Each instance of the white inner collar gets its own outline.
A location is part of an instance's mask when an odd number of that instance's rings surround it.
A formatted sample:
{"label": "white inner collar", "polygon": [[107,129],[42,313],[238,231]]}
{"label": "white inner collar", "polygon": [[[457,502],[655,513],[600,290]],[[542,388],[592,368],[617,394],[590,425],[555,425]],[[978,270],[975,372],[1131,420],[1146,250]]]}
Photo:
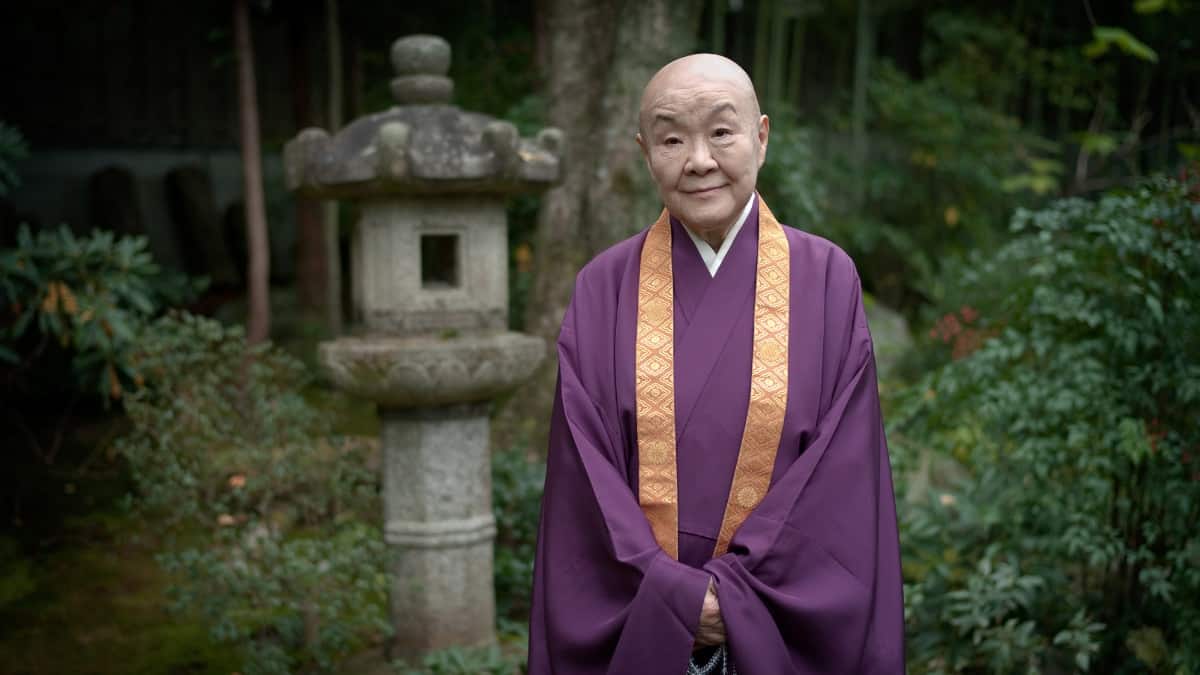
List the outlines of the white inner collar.
{"label": "white inner collar", "polygon": [[719,250],[714,250],[712,246],[685,225],[683,228],[694,243],[711,277],[715,275],[731,247],[732,243],[743,226],[757,197],[757,193],[752,193],[737,219],[732,223],[723,240]]}

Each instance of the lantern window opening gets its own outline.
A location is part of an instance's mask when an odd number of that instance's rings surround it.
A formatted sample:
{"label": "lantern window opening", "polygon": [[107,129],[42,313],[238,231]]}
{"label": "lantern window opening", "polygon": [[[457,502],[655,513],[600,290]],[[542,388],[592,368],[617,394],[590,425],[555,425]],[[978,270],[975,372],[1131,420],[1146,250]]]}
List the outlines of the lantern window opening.
{"label": "lantern window opening", "polygon": [[459,235],[450,233],[421,233],[420,238],[420,263],[422,288],[426,290],[456,289],[461,287],[461,244]]}

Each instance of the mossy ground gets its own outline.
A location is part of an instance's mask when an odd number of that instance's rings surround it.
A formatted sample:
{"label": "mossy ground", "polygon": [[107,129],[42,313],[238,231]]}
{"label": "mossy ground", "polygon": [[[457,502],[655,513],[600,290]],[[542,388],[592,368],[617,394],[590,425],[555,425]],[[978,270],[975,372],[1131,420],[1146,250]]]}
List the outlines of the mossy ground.
{"label": "mossy ground", "polygon": [[[120,523],[120,535],[90,533],[88,543],[74,543],[42,556],[33,575],[34,592],[0,611],[0,621],[6,627],[0,640],[0,657],[9,673],[229,673],[238,670],[239,654],[210,640],[205,625],[170,614],[165,607],[166,580],[153,557],[154,551],[145,538],[138,544],[127,539],[129,524]],[[91,530],[92,523],[80,526]]]}
{"label": "mossy ground", "polygon": [[[0,431],[0,443],[5,449],[5,470],[0,481],[0,517],[0,672],[15,674],[82,673],[101,675],[232,673],[240,670],[242,660],[235,648],[211,641],[205,623],[169,612],[167,596],[168,579],[154,557],[161,547],[155,524],[126,513],[120,504],[132,487],[120,458],[111,451],[112,441],[126,424],[117,411],[98,411],[70,423],[61,454],[47,467],[27,446],[28,440],[11,427]],[[303,392],[310,404],[334,414],[338,434],[376,434],[378,426],[372,405],[355,402],[315,384]],[[42,440],[51,436],[55,417],[27,422]]]}
{"label": "mossy ground", "polygon": [[5,481],[4,555],[0,556],[0,662],[7,673],[125,673],[229,673],[237,670],[238,654],[210,641],[204,624],[168,613],[165,576],[154,558],[157,544],[153,523],[138,520],[124,513],[119,503],[129,486],[118,461],[105,447],[123,422],[114,413],[100,414],[74,426],[66,436],[62,454],[49,467],[38,461],[23,443],[5,433],[9,479]]}

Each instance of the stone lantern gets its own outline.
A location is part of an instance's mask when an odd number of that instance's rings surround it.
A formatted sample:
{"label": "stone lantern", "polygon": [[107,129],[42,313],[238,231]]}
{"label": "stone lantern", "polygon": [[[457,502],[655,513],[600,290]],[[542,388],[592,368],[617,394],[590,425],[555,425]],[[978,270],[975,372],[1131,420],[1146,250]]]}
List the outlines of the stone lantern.
{"label": "stone lantern", "polygon": [[410,657],[443,647],[494,643],[493,541],[496,529],[492,513],[488,410],[492,399],[530,376],[545,354],[543,340],[508,331],[506,195],[547,188],[560,177],[561,131],[545,128],[532,140],[522,139],[513,124],[452,106],[453,83],[447,76],[450,46],[439,37],[418,35],[397,39],[390,52],[396,75],[390,84],[397,106],[357,120],[332,135],[321,129],[305,129],[284,148],[287,187],[311,198],[356,200],[362,213],[354,229],[351,267],[355,328],[350,335],[320,344],[319,359],[335,386],[376,403],[381,417],[386,538],[394,552],[389,612],[395,629],[392,656]]}

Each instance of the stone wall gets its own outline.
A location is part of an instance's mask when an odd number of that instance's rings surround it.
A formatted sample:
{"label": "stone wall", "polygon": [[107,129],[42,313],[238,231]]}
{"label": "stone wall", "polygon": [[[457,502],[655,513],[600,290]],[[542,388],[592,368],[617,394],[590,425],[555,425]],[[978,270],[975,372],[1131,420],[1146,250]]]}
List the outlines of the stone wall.
{"label": "stone wall", "polygon": [[[37,152],[16,166],[23,183],[9,196],[18,213],[32,214],[41,226],[54,226],[63,222],[81,234],[94,225],[89,210],[89,183],[92,176],[110,167],[124,168],[133,175],[138,206],[152,252],[160,263],[184,270],[182,242],[170,215],[167,202],[166,174],[177,167],[197,167],[207,172],[211,180],[216,212],[221,218],[232,207],[236,208],[242,194],[241,158],[237,151],[131,150],[97,148],[82,150],[52,150]],[[265,154],[263,167],[270,231],[272,276],[282,281],[293,277],[295,236],[293,199],[284,186],[281,160],[279,154]]]}

